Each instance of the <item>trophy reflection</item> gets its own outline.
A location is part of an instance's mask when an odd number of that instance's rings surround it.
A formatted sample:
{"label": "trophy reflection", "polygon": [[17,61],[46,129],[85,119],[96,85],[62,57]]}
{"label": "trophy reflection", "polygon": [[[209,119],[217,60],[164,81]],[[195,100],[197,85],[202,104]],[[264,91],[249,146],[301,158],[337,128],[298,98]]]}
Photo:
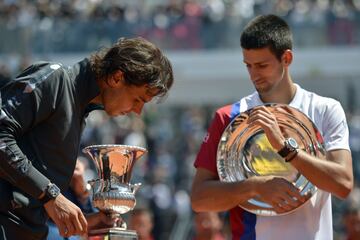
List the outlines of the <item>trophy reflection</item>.
{"label": "trophy reflection", "polygon": [[[90,180],[89,182],[93,190],[92,201],[94,206],[98,208],[101,211],[114,216],[117,217],[132,210],[136,204],[135,194],[142,183],[130,184],[131,175],[135,161],[148,151],[141,147],[122,145],[94,145],[83,148],[83,152],[89,154],[95,163],[96,169],[97,167],[98,179]],[[138,239],[136,231],[126,229],[126,223],[122,221],[122,224],[107,228],[97,229],[89,231],[89,239],[112,239],[117,240],[128,239]]]}

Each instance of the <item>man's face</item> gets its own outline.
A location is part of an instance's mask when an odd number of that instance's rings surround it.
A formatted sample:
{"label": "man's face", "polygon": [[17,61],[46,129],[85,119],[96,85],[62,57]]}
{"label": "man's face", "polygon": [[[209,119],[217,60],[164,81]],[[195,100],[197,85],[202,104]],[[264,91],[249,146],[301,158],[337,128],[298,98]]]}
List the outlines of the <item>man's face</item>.
{"label": "man's face", "polygon": [[213,212],[203,212],[199,213],[196,213],[195,218],[195,226],[197,234],[201,234],[205,232],[211,233],[221,231],[223,225],[217,213]]}
{"label": "man's face", "polygon": [[250,78],[253,83],[255,88],[260,94],[264,94],[271,93],[272,90],[276,88],[283,78],[284,78],[285,72],[284,66],[268,48],[262,48],[260,49],[250,49],[252,50],[243,49],[243,60],[246,65]]}
{"label": "man's face", "polygon": [[129,228],[134,230],[138,233],[139,237],[139,239],[145,239],[143,240],[150,239],[151,239],[151,233],[153,226],[150,215],[149,215],[145,213],[140,213],[132,216],[131,215],[130,226]]}
{"label": "man's face", "polygon": [[111,116],[125,115],[131,112],[133,112],[139,115],[141,114],[144,104],[152,100],[152,98],[156,95],[157,91],[156,89],[151,89],[146,85],[141,86],[129,85],[126,84],[122,81],[115,84],[107,84],[107,86],[103,88],[101,95],[103,105],[107,114]]}
{"label": "man's face", "polygon": [[360,211],[358,210],[351,213],[346,214],[345,217],[345,226],[347,230],[347,232],[352,234],[354,238],[354,236],[356,236],[360,237]]}

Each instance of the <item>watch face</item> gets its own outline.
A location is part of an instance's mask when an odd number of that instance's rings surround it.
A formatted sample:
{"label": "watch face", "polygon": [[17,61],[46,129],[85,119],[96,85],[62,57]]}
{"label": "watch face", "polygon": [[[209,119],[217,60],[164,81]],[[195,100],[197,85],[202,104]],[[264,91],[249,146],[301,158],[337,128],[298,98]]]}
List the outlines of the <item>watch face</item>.
{"label": "watch face", "polygon": [[293,149],[297,149],[298,147],[298,145],[295,139],[292,138],[288,138],[288,142],[289,146],[293,148]]}
{"label": "watch face", "polygon": [[59,196],[60,190],[56,185],[52,184],[50,187],[49,185],[48,192],[50,196],[55,198],[58,194]]}

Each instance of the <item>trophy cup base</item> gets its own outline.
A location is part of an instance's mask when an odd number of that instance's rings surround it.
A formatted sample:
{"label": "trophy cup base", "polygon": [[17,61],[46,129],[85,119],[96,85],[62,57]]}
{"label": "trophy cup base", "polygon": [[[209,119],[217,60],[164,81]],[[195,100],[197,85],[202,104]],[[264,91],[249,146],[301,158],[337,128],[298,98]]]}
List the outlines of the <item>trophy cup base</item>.
{"label": "trophy cup base", "polygon": [[91,230],[88,236],[88,240],[134,240],[138,240],[138,236],[135,230],[127,230],[123,228],[118,228],[114,227],[112,228],[107,228]]}

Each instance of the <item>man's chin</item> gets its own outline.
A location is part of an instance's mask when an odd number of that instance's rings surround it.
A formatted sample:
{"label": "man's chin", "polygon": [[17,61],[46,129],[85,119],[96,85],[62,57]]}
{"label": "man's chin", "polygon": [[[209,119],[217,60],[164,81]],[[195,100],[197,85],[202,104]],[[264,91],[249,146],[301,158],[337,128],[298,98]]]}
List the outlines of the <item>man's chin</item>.
{"label": "man's chin", "polygon": [[114,117],[124,115],[122,113],[118,113],[114,112],[106,111],[107,115],[111,117]]}
{"label": "man's chin", "polygon": [[260,87],[255,87],[256,91],[261,95],[263,95],[269,93],[271,89],[270,88]]}
{"label": "man's chin", "polygon": [[130,113],[128,112],[120,112],[122,113],[118,113],[113,116],[126,116]]}
{"label": "man's chin", "polygon": [[116,111],[106,110],[105,108],[105,113],[106,111],[107,115],[111,117],[124,116],[128,115],[130,112],[131,111],[121,111],[123,112]]}

